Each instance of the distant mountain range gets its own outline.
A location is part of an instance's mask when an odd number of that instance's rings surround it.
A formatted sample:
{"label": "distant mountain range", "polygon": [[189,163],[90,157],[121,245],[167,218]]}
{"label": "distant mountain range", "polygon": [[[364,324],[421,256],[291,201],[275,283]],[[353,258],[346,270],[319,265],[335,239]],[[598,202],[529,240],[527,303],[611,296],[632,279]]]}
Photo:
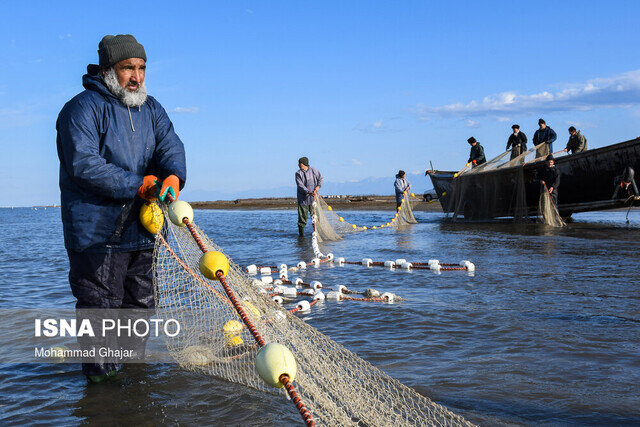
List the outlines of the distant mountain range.
{"label": "distant mountain range", "polygon": [[[240,191],[236,192],[225,192],[213,190],[191,190],[185,189],[181,194],[182,199],[188,201],[200,201],[231,200],[249,198],[282,197],[294,197],[296,193],[295,185],[270,188],[264,188]],[[395,176],[391,177],[368,178],[354,182],[325,182],[320,191],[322,195],[394,195],[394,186]],[[423,174],[406,174],[412,186],[412,192],[419,194],[433,187],[428,177]]]}

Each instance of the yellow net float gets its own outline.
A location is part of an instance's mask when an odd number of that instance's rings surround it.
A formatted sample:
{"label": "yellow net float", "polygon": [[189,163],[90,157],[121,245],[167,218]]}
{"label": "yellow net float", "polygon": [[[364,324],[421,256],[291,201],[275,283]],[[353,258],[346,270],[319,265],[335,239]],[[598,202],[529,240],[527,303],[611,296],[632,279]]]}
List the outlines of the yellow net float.
{"label": "yellow net float", "polygon": [[367,227],[365,226],[364,225],[363,230],[367,230]]}
{"label": "yellow net float", "polygon": [[230,346],[237,346],[243,344],[243,341],[240,335],[241,335],[243,328],[243,324],[236,320],[228,320],[223,326],[223,333],[225,340],[225,345]]}
{"label": "yellow net float", "polygon": [[229,262],[225,255],[221,252],[215,251],[211,251],[203,254],[199,261],[199,271],[207,278],[213,280],[218,280],[217,273],[219,271],[223,272],[223,277],[226,277],[229,269]]}
{"label": "yellow net float", "polygon": [[159,206],[155,203],[145,203],[141,208],[139,214],[139,219],[144,228],[150,233],[155,235],[162,229],[164,222],[164,216],[162,211]]}
{"label": "yellow net float", "polygon": [[378,228],[375,226],[372,227],[373,231],[374,230]]}
{"label": "yellow net float", "polygon": [[331,206],[327,206],[328,210],[328,211],[332,211],[333,210]]}
{"label": "yellow net float", "polygon": [[344,218],[343,217],[339,217],[339,221],[342,222],[344,222]]}
{"label": "yellow net float", "polygon": [[411,193],[411,197],[416,197],[414,193]]}
{"label": "yellow net float", "polygon": [[250,302],[245,300],[241,302],[241,304],[247,314],[255,318],[255,320],[261,320],[261,314],[259,310]]}
{"label": "yellow net float", "polygon": [[259,350],[255,361],[256,365],[256,369],[259,375],[265,382],[273,387],[280,388],[285,387],[280,381],[280,377],[284,374],[288,376],[290,381],[294,381],[297,373],[297,364],[295,358],[289,349],[283,345],[278,343],[269,343]]}
{"label": "yellow net float", "polygon": [[355,229],[358,227],[354,224],[352,224],[352,228]]}

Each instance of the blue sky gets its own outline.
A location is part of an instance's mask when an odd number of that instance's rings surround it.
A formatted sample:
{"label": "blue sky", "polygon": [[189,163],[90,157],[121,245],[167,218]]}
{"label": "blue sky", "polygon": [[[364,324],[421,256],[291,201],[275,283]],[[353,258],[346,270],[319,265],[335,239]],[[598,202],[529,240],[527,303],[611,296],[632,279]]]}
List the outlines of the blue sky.
{"label": "blue sky", "polygon": [[398,2],[378,1],[313,2],[241,1],[211,2],[29,2],[5,2],[0,37],[0,181],[5,192],[0,206],[59,203],[55,126],[57,114],[66,101],[82,90],[81,79],[88,63],[97,63],[97,44],[104,34],[133,33],[145,47],[148,56],[147,87],[168,112],[187,149],[188,181],[184,197],[191,191],[235,192],[292,185],[297,158],[306,154],[329,182],[339,182],[394,175],[399,168],[412,172],[423,171],[431,159],[438,169],[460,169],[468,157],[467,137],[474,135],[484,146],[490,158],[504,150],[511,125],[515,121],[530,138],[541,115],[565,143],[569,124],[582,129],[592,148],[640,136],[640,104],[640,33],[637,29],[640,2],[521,2]]}

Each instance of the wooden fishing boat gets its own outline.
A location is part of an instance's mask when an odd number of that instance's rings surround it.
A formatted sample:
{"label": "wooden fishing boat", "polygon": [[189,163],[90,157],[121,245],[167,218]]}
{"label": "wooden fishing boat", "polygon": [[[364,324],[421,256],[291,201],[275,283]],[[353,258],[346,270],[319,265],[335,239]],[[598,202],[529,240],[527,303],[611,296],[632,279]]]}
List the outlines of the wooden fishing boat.
{"label": "wooden fishing boat", "polygon": [[[509,161],[476,171],[458,174],[452,171],[443,171],[431,170],[427,171],[438,195],[444,212],[453,214],[454,218],[461,215],[468,219],[487,219],[499,217],[524,217],[537,215],[540,186],[537,173],[545,166],[544,158],[515,165]],[[621,208],[640,204],[635,182],[626,190],[616,190],[624,176],[640,170],[640,137],[635,139],[571,155],[556,157],[556,165],[561,175],[558,198],[558,210],[563,217],[569,216],[573,213]]]}

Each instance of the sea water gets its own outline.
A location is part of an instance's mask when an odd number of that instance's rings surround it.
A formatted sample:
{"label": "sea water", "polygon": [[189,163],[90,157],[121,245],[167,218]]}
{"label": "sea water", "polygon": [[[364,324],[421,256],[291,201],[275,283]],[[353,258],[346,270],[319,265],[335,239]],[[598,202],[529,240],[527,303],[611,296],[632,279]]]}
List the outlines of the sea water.
{"label": "sea water", "polygon": [[[357,266],[308,268],[301,276],[305,281],[320,280],[324,286],[343,285],[355,290],[370,288],[392,292],[407,300],[396,304],[324,301],[302,318],[393,377],[477,424],[640,424],[640,260],[640,212],[632,211],[627,225],[624,211],[574,215],[575,221],[562,229],[500,221],[488,223],[450,223],[440,213],[414,212],[420,224],[398,229],[388,228],[346,235],[342,241],[320,244],[323,252],[357,261],[367,257],[379,262],[405,257],[410,263],[438,259],[442,262],[472,261],[477,266],[474,277],[462,272],[401,271]],[[115,382],[89,386],[75,364],[0,364],[0,421],[4,424],[70,424],[93,423],[142,424],[217,424],[284,425],[301,422],[299,415],[283,395],[270,395],[200,374],[184,371],[174,364],[125,365]],[[3,236],[0,245],[0,308],[73,308],[75,302],[67,284],[68,264],[63,243],[59,209],[0,209]],[[297,238],[296,211],[195,211],[195,222],[240,265],[291,265],[313,258],[310,237]],[[345,219],[358,225],[376,225],[390,220],[390,212],[342,212]]]}

